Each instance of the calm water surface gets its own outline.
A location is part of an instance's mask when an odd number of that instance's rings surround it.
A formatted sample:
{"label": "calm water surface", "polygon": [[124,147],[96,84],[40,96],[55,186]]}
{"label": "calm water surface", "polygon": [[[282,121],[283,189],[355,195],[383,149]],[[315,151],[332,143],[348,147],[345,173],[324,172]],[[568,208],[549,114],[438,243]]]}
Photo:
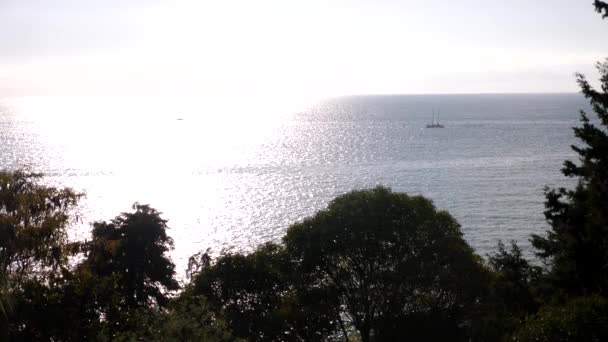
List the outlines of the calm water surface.
{"label": "calm water surface", "polygon": [[[564,159],[574,157],[569,147],[575,141],[570,128],[578,123],[578,110],[587,106],[579,95],[482,95],[362,96],[326,100],[298,111],[228,103],[211,106],[191,101],[146,99],[60,98],[25,98],[0,100],[0,168],[16,168],[24,165],[48,175],[48,182],[73,187],[88,193],[80,211],[82,221],[72,233],[86,238],[92,220],[108,219],[129,208],[133,202],[147,203],[160,210],[169,221],[176,248],[173,255],[180,268],[191,254],[208,247],[218,250],[224,247],[250,248],[262,242],[280,238],[289,224],[312,214],[334,197],[347,191],[383,184],[396,190],[430,197],[439,208],[449,210],[462,224],[466,239],[483,255],[491,251],[498,240],[518,240],[527,249],[529,234],[544,231],[547,227],[543,217],[543,187],[570,184],[559,172]],[[425,129],[433,110],[439,110],[444,129]]]}

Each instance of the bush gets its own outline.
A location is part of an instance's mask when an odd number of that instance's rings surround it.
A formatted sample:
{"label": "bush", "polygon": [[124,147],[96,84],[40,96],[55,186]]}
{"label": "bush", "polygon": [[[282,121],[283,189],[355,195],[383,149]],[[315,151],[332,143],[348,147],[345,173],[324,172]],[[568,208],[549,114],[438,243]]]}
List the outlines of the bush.
{"label": "bush", "polygon": [[572,342],[576,341],[599,342],[608,340],[608,300],[602,297],[593,295],[595,296],[582,297],[572,300],[564,305],[552,305],[544,307],[535,315],[528,318],[526,321],[513,337],[513,341],[522,342]]}

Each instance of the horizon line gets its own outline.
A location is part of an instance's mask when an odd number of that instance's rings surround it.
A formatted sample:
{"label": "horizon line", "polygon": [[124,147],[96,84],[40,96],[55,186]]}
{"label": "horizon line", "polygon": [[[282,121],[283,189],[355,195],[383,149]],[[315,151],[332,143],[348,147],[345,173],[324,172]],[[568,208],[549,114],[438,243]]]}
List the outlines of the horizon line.
{"label": "horizon line", "polygon": [[[321,95],[317,98],[324,99],[350,97],[381,96],[467,96],[504,95],[574,95],[581,94],[580,92],[566,91],[560,91],[556,92],[461,92],[447,93],[449,92],[425,93],[361,93],[332,95]],[[158,94],[134,94],[130,95],[122,94],[121,95],[115,94],[76,94],[72,95],[68,94],[31,94],[27,95],[0,95],[0,99],[35,97],[144,97],[151,96],[158,97]],[[174,94],[167,94],[166,97],[176,97]],[[188,97],[197,97],[195,96],[189,95]],[[204,97],[206,95],[202,94],[200,96]]]}
{"label": "horizon line", "polygon": [[574,95],[581,94],[580,92],[566,91],[561,91],[557,92],[466,92],[458,93],[460,92],[450,93],[446,92],[428,93],[359,93],[355,94],[333,95],[327,97],[339,97],[362,96],[435,96],[439,95],[444,96],[448,96],[455,95],[453,96],[474,95]]}

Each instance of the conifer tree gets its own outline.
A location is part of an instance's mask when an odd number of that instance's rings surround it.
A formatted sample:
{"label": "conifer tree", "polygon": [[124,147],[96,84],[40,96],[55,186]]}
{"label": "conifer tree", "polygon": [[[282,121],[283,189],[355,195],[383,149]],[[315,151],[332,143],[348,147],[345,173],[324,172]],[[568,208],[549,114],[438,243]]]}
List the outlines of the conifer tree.
{"label": "conifer tree", "polygon": [[[600,77],[600,88],[596,89],[590,85],[584,75],[578,74],[577,78],[582,94],[590,101],[591,107],[599,120],[591,120],[585,111],[581,111],[581,126],[573,128],[575,135],[584,145],[572,147],[579,157],[578,163],[566,161],[562,170],[564,175],[578,179],[578,185],[573,189],[558,188],[546,192],[546,207],[545,216],[551,227],[544,238],[534,234],[532,242],[537,251],[538,256],[549,262],[550,270],[548,275],[551,284],[558,290],[571,295],[608,291],[608,106],[608,60],[596,64]],[[596,2],[597,10],[606,9],[606,3]]]}

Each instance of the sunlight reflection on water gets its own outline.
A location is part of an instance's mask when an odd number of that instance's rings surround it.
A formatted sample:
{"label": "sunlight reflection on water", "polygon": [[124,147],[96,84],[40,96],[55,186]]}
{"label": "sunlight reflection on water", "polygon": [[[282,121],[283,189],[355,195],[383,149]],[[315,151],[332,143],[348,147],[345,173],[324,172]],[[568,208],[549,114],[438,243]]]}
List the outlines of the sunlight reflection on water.
{"label": "sunlight reflection on water", "polygon": [[[181,269],[191,254],[208,247],[218,250],[226,246],[248,249],[262,242],[280,238],[289,224],[312,214],[337,195],[353,189],[385,184],[396,190],[430,196],[440,208],[449,210],[461,223],[467,239],[482,255],[491,250],[499,239],[517,239],[527,247],[528,234],[546,229],[542,214],[542,187],[564,183],[559,170],[564,159],[573,155],[568,147],[573,141],[570,127],[577,123],[577,110],[585,104],[574,95],[500,96],[355,97],[328,101],[303,111],[292,108],[246,103],[236,105],[226,101],[207,102],[171,99],[31,98],[0,101],[0,141],[3,147],[0,156],[0,167],[11,168],[26,166],[49,175],[48,182],[70,186],[88,193],[81,209],[83,223],[75,234],[86,238],[90,220],[109,219],[126,210],[136,201],[149,204],[165,214],[176,244],[175,259]],[[441,108],[446,129],[434,130],[423,129],[433,108]]]}

